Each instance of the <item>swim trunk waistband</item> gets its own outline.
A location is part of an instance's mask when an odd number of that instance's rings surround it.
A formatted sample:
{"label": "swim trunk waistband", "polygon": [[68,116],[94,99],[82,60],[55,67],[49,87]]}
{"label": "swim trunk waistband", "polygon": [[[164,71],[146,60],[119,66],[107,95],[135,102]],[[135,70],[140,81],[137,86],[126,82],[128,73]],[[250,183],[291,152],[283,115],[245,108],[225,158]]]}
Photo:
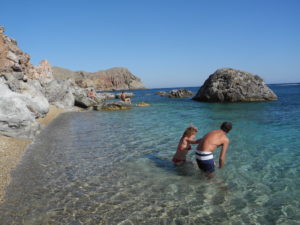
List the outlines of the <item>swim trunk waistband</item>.
{"label": "swim trunk waistband", "polygon": [[208,152],[204,151],[196,150],[195,155],[196,153],[196,159],[201,160],[209,160],[213,159],[213,155],[212,152]]}

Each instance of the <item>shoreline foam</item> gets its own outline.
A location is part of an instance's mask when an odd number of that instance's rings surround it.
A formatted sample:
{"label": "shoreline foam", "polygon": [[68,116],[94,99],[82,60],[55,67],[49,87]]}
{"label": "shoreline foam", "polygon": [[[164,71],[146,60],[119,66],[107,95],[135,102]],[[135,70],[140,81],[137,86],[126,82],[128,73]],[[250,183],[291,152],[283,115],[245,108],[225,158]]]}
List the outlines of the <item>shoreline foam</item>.
{"label": "shoreline foam", "polygon": [[[5,191],[11,180],[11,173],[16,167],[19,163],[28,147],[32,143],[32,139],[25,139],[8,137],[4,136],[0,136],[0,204],[4,202]],[[48,112],[44,118],[36,119],[41,124],[42,128],[46,127],[49,124],[59,115],[67,111],[58,107],[51,105]]]}

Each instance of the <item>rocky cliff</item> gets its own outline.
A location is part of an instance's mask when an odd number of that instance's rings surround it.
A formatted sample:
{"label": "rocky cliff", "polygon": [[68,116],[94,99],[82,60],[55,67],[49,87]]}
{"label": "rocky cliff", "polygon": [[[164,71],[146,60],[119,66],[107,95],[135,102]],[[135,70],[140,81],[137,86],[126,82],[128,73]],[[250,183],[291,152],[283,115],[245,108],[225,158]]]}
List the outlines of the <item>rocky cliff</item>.
{"label": "rocky cliff", "polygon": [[69,79],[74,80],[77,85],[83,88],[92,87],[98,90],[119,90],[140,89],[144,89],[145,87],[140,78],[137,77],[131,73],[128,69],[119,67],[113,68],[92,73],[81,71],[73,71],[58,67],[53,67],[53,74],[56,79],[65,80]]}
{"label": "rocky cliff", "polygon": [[[68,110],[73,110],[75,105],[84,108],[88,108],[100,102],[113,97],[104,93],[100,94],[96,93],[93,99],[87,96],[87,90],[78,86],[73,82],[69,80],[58,80],[54,78],[51,65],[45,60],[41,61],[39,66],[33,66],[30,61],[30,56],[19,49],[15,40],[9,37],[4,34],[4,28],[0,26],[0,135],[22,138],[32,138],[40,131],[40,125],[36,119],[45,116],[49,111],[50,104]],[[79,74],[78,79],[86,76]]]}
{"label": "rocky cliff", "polygon": [[0,74],[9,74],[20,80],[35,79],[40,78],[44,78],[53,79],[51,67],[47,60],[40,61],[40,65],[34,67],[30,62],[30,58],[29,54],[25,53],[19,49],[17,45],[17,41],[9,37],[4,34],[4,27],[0,27]]}
{"label": "rocky cliff", "polygon": [[218,70],[210,76],[204,83],[201,87],[196,95],[193,99],[198,101],[213,102],[241,102],[264,101],[268,101],[277,100],[276,94],[264,83],[263,79],[256,75],[243,71],[230,68],[224,68]]}

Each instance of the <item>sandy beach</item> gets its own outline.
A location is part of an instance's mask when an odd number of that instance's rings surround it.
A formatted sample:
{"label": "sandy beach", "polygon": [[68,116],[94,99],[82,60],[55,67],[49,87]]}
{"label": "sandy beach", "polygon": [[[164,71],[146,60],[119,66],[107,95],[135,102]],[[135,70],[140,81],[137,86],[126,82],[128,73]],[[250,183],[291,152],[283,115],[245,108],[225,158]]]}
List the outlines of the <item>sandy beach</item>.
{"label": "sandy beach", "polygon": [[[31,139],[25,139],[15,138],[0,136],[0,202],[1,204],[4,200],[5,189],[10,182],[11,177],[10,176],[11,172],[18,164],[27,148],[32,141]],[[43,118],[36,119],[44,128],[59,115],[66,111],[55,106],[50,106],[49,113]]]}

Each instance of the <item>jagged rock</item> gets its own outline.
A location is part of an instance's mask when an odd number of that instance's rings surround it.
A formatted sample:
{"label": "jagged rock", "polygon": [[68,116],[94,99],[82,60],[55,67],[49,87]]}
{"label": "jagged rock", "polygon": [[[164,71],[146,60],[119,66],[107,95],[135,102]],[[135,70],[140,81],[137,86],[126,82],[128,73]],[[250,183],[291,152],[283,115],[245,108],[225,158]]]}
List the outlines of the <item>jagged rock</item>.
{"label": "jagged rock", "polygon": [[57,107],[62,108],[70,108],[74,106],[75,99],[73,94],[72,92],[71,83],[67,81],[63,81],[53,80],[52,81],[43,83],[43,87],[44,93],[50,104],[56,105]]}
{"label": "jagged rock", "polygon": [[194,96],[194,95],[190,90],[184,89],[175,89],[168,92],[160,91],[156,93],[158,95],[167,97],[172,98],[184,98]]}
{"label": "jagged rock", "polygon": [[104,93],[106,92],[100,93],[95,93],[95,98],[88,97],[87,94],[87,93],[89,89],[86,89],[75,86],[74,88],[73,86],[73,94],[75,98],[75,106],[77,106],[83,108],[88,108],[93,106],[99,103],[110,99],[114,99],[116,98],[115,94],[109,93]]}
{"label": "jagged rock", "polygon": [[150,106],[150,104],[143,102],[138,103],[136,106],[141,107],[145,107]]}
{"label": "jagged rock", "polygon": [[50,64],[47,60],[43,60],[39,62],[41,63],[33,68],[35,68],[35,72],[33,77],[31,78],[36,79],[45,79],[52,80],[54,79],[53,74],[52,68]]}
{"label": "jagged rock", "polygon": [[2,28],[0,34],[0,73],[7,73],[22,72],[26,76],[30,76],[34,71],[34,67],[31,65],[30,60],[30,56],[27,54],[23,52],[18,48],[17,43],[14,39],[10,38],[3,33],[4,32],[4,28]]}
{"label": "jagged rock", "polygon": [[17,44],[16,40],[9,37],[4,34],[4,28],[0,26],[0,73],[12,74],[16,74],[15,72],[20,73],[17,75],[22,75],[20,78],[25,80],[30,79],[44,78],[53,79],[52,69],[49,63],[45,60],[41,61],[39,66],[34,67],[30,62],[30,56],[26,53],[20,50]]}
{"label": "jagged rock", "polygon": [[[36,118],[41,117],[48,113],[49,109],[49,104],[43,93],[41,93],[39,89],[34,86],[29,85],[29,84],[16,79],[12,76],[1,76],[0,74],[1,82],[2,83],[6,84],[9,89],[14,92],[22,94],[22,96],[27,97],[23,99],[25,100],[23,101],[28,101],[28,99],[35,104],[31,106],[31,111],[36,114],[35,115]],[[5,79],[8,78],[10,79]],[[32,103],[27,103],[30,104]]]}
{"label": "jagged rock", "polygon": [[87,97],[87,91],[88,90],[76,87],[73,90],[73,94],[75,98],[75,106],[77,106],[81,108],[88,108],[97,104],[97,101],[96,101],[89,97]]}
{"label": "jagged rock", "polygon": [[171,91],[170,90],[169,94],[171,98],[184,98],[194,96],[194,95],[190,90],[184,89],[176,89]]}
{"label": "jagged rock", "polygon": [[29,98],[31,102],[35,103],[34,106],[35,107],[31,107],[31,111],[34,113],[36,118],[40,117],[44,117],[49,111],[49,107],[50,107],[49,103],[45,96],[37,89],[33,86],[26,84],[28,83],[20,82],[20,93],[24,95],[28,100]]}
{"label": "jagged rock", "polygon": [[86,88],[90,87],[99,90],[117,90],[140,89],[144,89],[145,87],[141,80],[137,77],[132,74],[128,69],[124,68],[113,68],[106,70],[90,73],[82,71],[73,71],[65,69],[58,67],[53,67],[53,73],[55,78],[60,80],[71,79],[75,80],[76,84],[82,88]]}
{"label": "jagged rock", "polygon": [[35,119],[37,110],[39,107],[35,101],[30,97],[28,95],[24,95],[19,93],[12,92],[2,79],[0,82],[0,135],[10,136],[11,137],[28,138],[32,138],[39,131],[40,127],[39,123]]}
{"label": "jagged rock", "polygon": [[245,102],[262,101],[266,101],[277,100],[276,94],[264,83],[263,79],[256,75],[246,72],[229,68],[225,68],[218,70],[207,79],[199,90],[195,97],[193,98],[194,100],[210,102]]}
{"label": "jagged rock", "polygon": [[96,111],[102,110],[106,111],[123,110],[127,110],[132,108],[132,105],[129,103],[128,103],[121,101],[116,101],[112,102],[108,102],[98,105],[94,106],[94,110],[98,110]]}

